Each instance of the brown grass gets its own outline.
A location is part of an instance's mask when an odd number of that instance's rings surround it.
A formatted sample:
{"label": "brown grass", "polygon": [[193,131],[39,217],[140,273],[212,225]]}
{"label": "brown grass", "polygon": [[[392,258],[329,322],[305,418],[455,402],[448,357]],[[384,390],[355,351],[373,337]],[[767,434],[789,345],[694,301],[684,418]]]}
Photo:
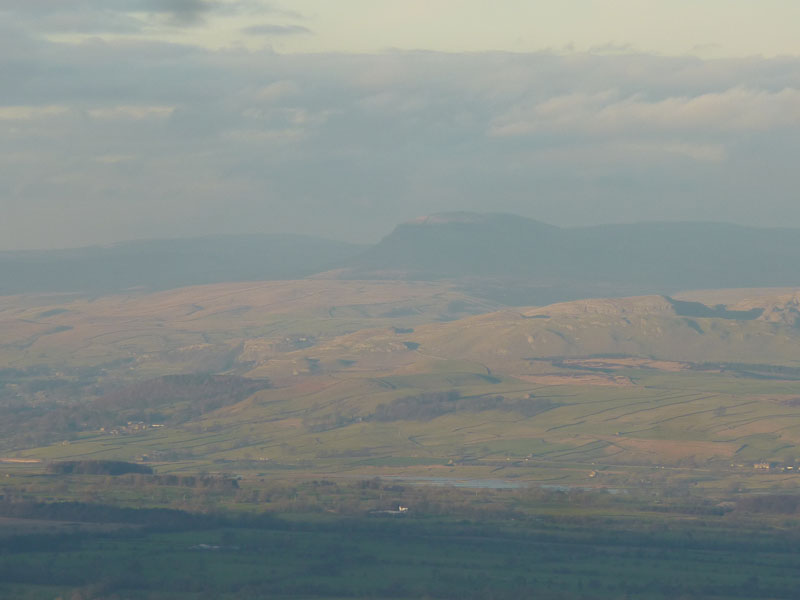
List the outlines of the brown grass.
{"label": "brown grass", "polygon": [[594,386],[632,386],[633,384],[629,378],[621,375],[588,374],[572,375],[554,374],[550,375],[546,374],[544,375],[519,375],[515,377],[527,382],[545,385],[571,385]]}
{"label": "brown grass", "polygon": [[612,358],[565,359],[563,363],[567,365],[582,367],[611,369],[634,368],[650,368],[663,371],[672,372],[678,372],[691,369],[691,364],[682,362],[661,360],[655,360],[643,358],[627,357],[629,358]]}
{"label": "brown grass", "polygon": [[638,455],[650,456],[664,462],[672,462],[691,457],[704,460],[714,457],[733,457],[739,445],[733,443],[683,440],[679,441],[638,439],[621,436],[606,439],[616,446]]}

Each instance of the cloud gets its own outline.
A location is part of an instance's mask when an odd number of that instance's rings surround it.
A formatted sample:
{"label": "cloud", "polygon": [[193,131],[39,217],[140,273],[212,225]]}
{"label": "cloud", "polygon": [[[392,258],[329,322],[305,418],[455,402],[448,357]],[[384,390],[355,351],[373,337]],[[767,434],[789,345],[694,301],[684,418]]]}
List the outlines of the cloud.
{"label": "cloud", "polygon": [[175,110],[175,106],[128,106],[112,106],[88,109],[87,114],[93,118],[98,119],[137,119],[159,118],[161,119],[169,117]]}
{"label": "cloud", "polygon": [[27,120],[40,119],[62,115],[70,109],[65,106],[55,106],[0,106],[0,120],[14,121],[19,120]]}
{"label": "cloud", "polygon": [[244,33],[249,35],[280,36],[306,34],[310,34],[313,32],[306,27],[297,25],[260,24],[247,27],[240,30]]}
{"label": "cloud", "polygon": [[294,96],[300,93],[300,88],[296,82],[289,80],[284,80],[271,83],[256,90],[255,95],[258,99],[268,102],[278,101],[289,96]]}
{"label": "cloud", "polygon": [[172,27],[194,27],[206,24],[211,16],[228,16],[238,14],[258,15],[269,14],[291,18],[303,18],[299,13],[273,8],[270,4],[256,0],[69,0],[1,0],[0,5],[0,14],[4,13],[15,20],[26,25],[32,31],[52,33],[68,33],[99,34],[105,33],[124,34],[145,33],[160,24]]}
{"label": "cloud", "polygon": [[101,155],[95,157],[94,160],[99,163],[108,164],[117,164],[130,161],[135,159],[136,157],[132,155]]}
{"label": "cloud", "polygon": [[219,7],[219,3],[211,0],[141,0],[129,3],[128,12],[143,12],[151,14],[166,15],[168,24],[179,26],[190,26],[204,23],[206,14]]}
{"label": "cloud", "polygon": [[[266,231],[298,232],[361,240],[376,240],[398,222],[418,214],[457,209],[515,212],[559,224],[698,218],[767,225],[800,225],[800,174],[793,163],[800,150],[800,58],[708,60],[625,54],[442,54],[430,52],[389,52],[377,55],[287,55],[237,48],[215,51],[174,43],[93,38],[81,43],[58,43],[34,36],[23,22],[15,28],[5,21],[0,32],[0,191],[4,219],[0,220],[0,239],[5,247],[63,246],[143,237]],[[228,10],[221,2],[203,10]]]}
{"label": "cloud", "polygon": [[494,120],[490,127],[489,134],[497,137],[533,135],[549,132],[578,133],[585,135],[614,135],[639,133],[684,134],[693,136],[704,133],[736,133],[764,131],[782,127],[794,127],[800,125],[800,89],[788,88],[775,92],[737,87],[723,91],[706,93],[695,96],[674,96],[650,101],[641,93],[623,98],[615,91],[605,91],[592,94],[578,93],[553,97],[530,105],[519,105]]}
{"label": "cloud", "polygon": [[610,42],[603,44],[594,46],[589,49],[590,54],[608,55],[629,54],[635,51],[631,44],[619,44]]}
{"label": "cloud", "polygon": [[709,144],[680,142],[678,143],[667,143],[662,147],[665,151],[685,156],[696,161],[717,163],[721,163],[727,159],[727,151],[724,145],[720,144]]}

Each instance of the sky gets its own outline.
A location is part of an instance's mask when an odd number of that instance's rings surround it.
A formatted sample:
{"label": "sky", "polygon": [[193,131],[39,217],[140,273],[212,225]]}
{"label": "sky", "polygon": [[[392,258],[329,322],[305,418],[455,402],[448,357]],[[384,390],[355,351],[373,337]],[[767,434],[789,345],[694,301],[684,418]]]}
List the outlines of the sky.
{"label": "sky", "polygon": [[303,0],[263,2],[259,0],[0,0],[0,249],[60,248],[138,239],[245,233],[300,233],[360,242],[375,242],[397,224],[420,215],[455,210],[509,212],[564,226],[659,220],[723,221],[761,226],[800,226],[800,35],[800,3],[795,0],[583,0],[490,2],[482,0]]}

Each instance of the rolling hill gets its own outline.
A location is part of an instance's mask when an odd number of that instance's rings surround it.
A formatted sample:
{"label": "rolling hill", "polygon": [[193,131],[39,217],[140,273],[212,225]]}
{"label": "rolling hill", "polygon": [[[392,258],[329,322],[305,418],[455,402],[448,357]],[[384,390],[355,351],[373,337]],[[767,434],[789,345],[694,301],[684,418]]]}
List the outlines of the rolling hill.
{"label": "rolling hill", "polygon": [[[224,283],[147,293],[140,292],[87,298],[46,294],[0,297],[0,366],[21,369],[47,365],[54,368],[93,367],[117,360],[132,361],[146,372],[162,374],[218,370],[298,349],[311,347],[322,340],[377,327],[390,327],[403,332],[426,322],[451,320],[498,309],[498,304],[468,296],[450,284],[422,282],[310,280]],[[129,363],[123,371],[131,372]]]}
{"label": "rolling hill", "polygon": [[[5,297],[0,314],[5,356],[19,361],[1,373],[3,445],[21,459],[81,459],[86,456],[130,461],[145,456],[162,472],[232,469],[245,474],[278,473],[309,477],[513,478],[523,482],[602,486],[630,485],[630,481],[702,481],[713,487],[743,480],[752,489],[793,485],[785,476],[755,473],[754,462],[774,461],[793,466],[800,455],[800,296],[797,291],[738,298],[726,306],[660,296],[585,300],[519,309],[497,309],[440,283],[359,282],[324,279],[254,284],[220,284],[163,292],[63,302],[33,303],[30,297]],[[646,470],[670,468],[669,475]]]}
{"label": "rolling hill", "polygon": [[[752,363],[800,367],[800,297],[796,292],[747,300],[728,306],[713,306],[662,296],[650,296],[616,299],[594,299],[568,302],[533,308],[503,310],[463,318],[450,322],[421,324],[412,331],[399,333],[391,328],[369,329],[325,340],[302,353],[287,354],[283,360],[298,360],[301,355],[310,357],[334,370],[336,361],[344,359],[357,366],[363,361],[372,368],[389,369],[409,359],[409,354],[437,359],[471,361],[491,371],[515,376],[536,373],[538,359],[583,358],[597,356],[634,357],[647,360],[692,363]],[[262,368],[273,370],[274,362]]]}

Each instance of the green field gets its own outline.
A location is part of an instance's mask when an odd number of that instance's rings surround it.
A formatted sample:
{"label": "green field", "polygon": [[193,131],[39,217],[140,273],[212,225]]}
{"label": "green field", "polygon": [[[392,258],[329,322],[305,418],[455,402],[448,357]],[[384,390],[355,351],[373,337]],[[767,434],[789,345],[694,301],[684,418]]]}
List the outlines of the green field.
{"label": "green field", "polygon": [[[516,512],[513,519],[482,516],[478,521],[463,518],[463,509],[456,509],[451,518],[416,514],[343,517],[290,515],[285,519],[212,515],[186,522],[177,514],[166,522],[157,515],[126,513],[137,524],[103,531],[81,528],[43,533],[4,535],[0,520],[0,592],[5,597],[33,599],[55,598],[185,599],[204,598],[520,598],[668,598],[761,599],[794,598],[800,579],[796,529],[715,516],[670,518],[657,515],[599,518],[573,504],[540,498],[528,500],[529,513]],[[449,492],[440,501],[459,501]]]}
{"label": "green field", "polygon": [[[246,479],[274,473],[294,472],[298,477],[430,477],[462,479],[510,478],[529,485],[556,481],[592,487],[625,487],[643,478],[658,486],[693,484],[722,489],[735,484],[751,490],[796,488],[800,416],[791,399],[800,397],[799,381],[750,379],[738,373],[683,372],[666,374],[650,369],[627,369],[619,371],[633,383],[622,386],[533,384],[510,376],[487,378],[476,364],[470,374],[459,361],[449,373],[442,362],[436,372],[379,377],[317,375],[291,388],[264,389],[250,398],[182,424],[133,432],[80,432],[55,445],[14,452],[15,457],[46,460],[93,459],[148,460],[160,474],[205,471],[235,473]],[[376,410],[407,398],[423,398],[438,391],[459,392],[459,400],[432,418],[377,420]],[[754,469],[754,463],[774,463],[771,470]],[[491,400],[500,397],[504,403],[492,407]]]}

